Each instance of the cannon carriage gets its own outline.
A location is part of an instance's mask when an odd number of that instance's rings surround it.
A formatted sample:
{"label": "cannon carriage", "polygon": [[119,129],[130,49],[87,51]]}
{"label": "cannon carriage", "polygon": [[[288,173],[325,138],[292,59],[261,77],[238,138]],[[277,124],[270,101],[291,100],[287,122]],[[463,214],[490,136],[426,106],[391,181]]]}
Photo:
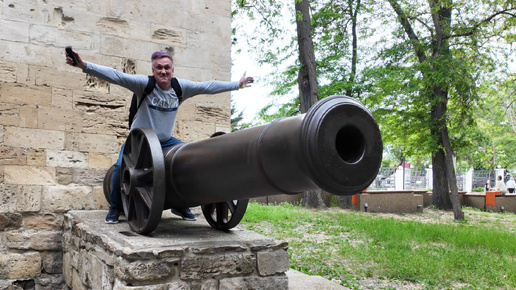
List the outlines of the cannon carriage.
{"label": "cannon carriage", "polygon": [[[350,195],[358,193],[367,188],[375,178],[381,165],[383,147],[379,128],[371,114],[359,101],[343,96],[331,96],[318,102],[305,114],[293,117],[281,118],[268,124],[226,134],[217,134],[206,140],[179,144],[163,151],[155,133],[149,129],[134,129],[128,136],[124,150],[120,177],[123,209],[132,230],[141,234],[149,234],[157,227],[163,210],[182,207],[202,206],[203,214],[212,227],[221,230],[227,230],[236,226],[243,217],[250,198],[281,194],[296,194],[319,188],[335,195]],[[104,180],[104,194],[109,198],[112,170],[108,170]]]}

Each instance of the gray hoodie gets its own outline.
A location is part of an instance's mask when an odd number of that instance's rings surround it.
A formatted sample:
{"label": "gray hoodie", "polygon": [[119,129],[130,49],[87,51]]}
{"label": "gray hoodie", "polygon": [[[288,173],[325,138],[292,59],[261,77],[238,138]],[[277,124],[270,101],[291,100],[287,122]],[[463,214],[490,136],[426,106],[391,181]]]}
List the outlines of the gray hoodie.
{"label": "gray hoodie", "polygon": [[[149,94],[141,105],[132,123],[131,130],[135,128],[150,128],[156,133],[159,140],[163,142],[169,139],[173,135],[179,101],[174,90],[163,91],[157,84],[152,93]],[[139,103],[146,87],[148,82],[148,76],[123,73],[112,68],[87,62],[87,66],[84,72],[95,76],[101,79],[128,89],[137,95]],[[214,94],[239,89],[239,82],[226,82],[218,81],[196,82],[177,78],[179,84],[182,90],[183,101],[198,94]]]}

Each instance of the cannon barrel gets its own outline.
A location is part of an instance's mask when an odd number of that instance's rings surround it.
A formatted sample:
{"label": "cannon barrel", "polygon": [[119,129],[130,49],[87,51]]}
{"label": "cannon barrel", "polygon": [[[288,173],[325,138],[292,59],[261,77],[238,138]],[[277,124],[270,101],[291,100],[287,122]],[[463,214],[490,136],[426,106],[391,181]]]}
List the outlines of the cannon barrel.
{"label": "cannon barrel", "polygon": [[[306,114],[279,119],[269,124],[218,136],[205,140],[180,144],[163,151],[153,132],[148,129],[133,130],[128,138],[123,155],[121,181],[124,210],[133,230],[145,234],[157,227],[163,209],[203,205],[203,213],[215,220],[215,226],[208,220],[213,227],[218,228],[217,223],[224,223],[227,215],[239,215],[236,224],[241,219],[249,198],[281,194],[295,194],[319,188],[332,194],[341,195],[350,195],[358,193],[367,188],[375,178],[381,165],[383,146],[379,128],[371,114],[359,101],[343,96],[331,96],[316,103]],[[238,209],[238,200],[245,200],[245,204]],[[229,229],[224,224],[220,229]],[[204,212],[206,208],[210,209],[208,214]]]}
{"label": "cannon barrel", "polygon": [[296,194],[309,190],[320,188],[332,194],[341,195],[350,195],[360,192],[369,186],[376,176],[380,166],[382,154],[382,144],[380,132],[374,118],[361,104],[350,98],[339,96],[334,96],[321,100],[307,113],[299,116],[279,119],[269,124],[247,129],[201,141],[181,144],[165,152],[166,182],[167,194],[165,208],[177,206],[193,206],[222,201],[280,194]]}

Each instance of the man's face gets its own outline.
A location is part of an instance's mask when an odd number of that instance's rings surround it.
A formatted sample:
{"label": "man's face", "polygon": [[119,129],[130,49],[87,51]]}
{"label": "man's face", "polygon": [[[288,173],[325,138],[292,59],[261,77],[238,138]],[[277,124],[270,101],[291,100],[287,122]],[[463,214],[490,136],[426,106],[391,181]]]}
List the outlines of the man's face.
{"label": "man's face", "polygon": [[171,59],[167,57],[163,57],[154,61],[152,70],[154,78],[156,79],[156,83],[160,86],[161,89],[165,90],[169,90],[171,85],[171,80],[174,74],[174,70]]}

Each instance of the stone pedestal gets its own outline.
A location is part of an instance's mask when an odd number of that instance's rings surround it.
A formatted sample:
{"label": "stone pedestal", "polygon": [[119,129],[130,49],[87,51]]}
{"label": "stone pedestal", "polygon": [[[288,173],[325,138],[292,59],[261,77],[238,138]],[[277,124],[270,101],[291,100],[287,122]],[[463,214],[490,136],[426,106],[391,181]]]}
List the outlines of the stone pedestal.
{"label": "stone pedestal", "polygon": [[65,229],[63,239],[64,262],[63,269],[66,285],[73,289],[252,289],[288,289],[288,281],[285,273],[289,268],[289,260],[287,250],[287,243],[277,243],[272,240],[254,232],[239,229],[223,232],[211,228],[206,221],[201,218],[195,222],[184,221],[165,210],[160,224],[151,236],[142,236],[132,232],[122,216],[119,224],[104,224],[105,211],[70,211],[65,216]]}

